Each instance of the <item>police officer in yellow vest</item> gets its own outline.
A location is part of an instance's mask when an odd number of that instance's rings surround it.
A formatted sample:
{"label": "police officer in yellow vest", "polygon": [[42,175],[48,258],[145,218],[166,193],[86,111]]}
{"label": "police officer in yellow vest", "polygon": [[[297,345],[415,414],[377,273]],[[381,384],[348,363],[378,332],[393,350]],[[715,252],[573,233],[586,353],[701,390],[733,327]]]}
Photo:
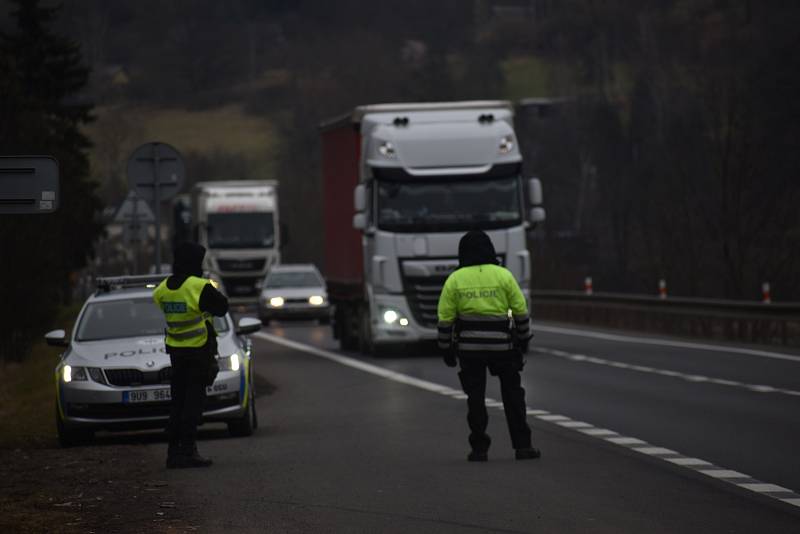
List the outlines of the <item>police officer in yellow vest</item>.
{"label": "police officer in yellow vest", "polygon": [[172,406],[167,430],[169,442],[166,468],[203,467],[211,465],[212,461],[199,455],[196,445],[197,426],[201,421],[207,386],[212,384],[219,369],[216,359],[217,349],[216,335],[211,316],[224,316],[228,310],[227,298],[215,288],[213,282],[202,277],[202,263],[206,248],[194,243],[182,243],[176,249],[174,255],[173,274],[158,285],[153,294],[154,301],[164,313],[166,320],[166,349],[170,356],[172,368],[171,383]]}
{"label": "police officer in yellow vest", "polygon": [[525,392],[521,385],[520,372],[524,364],[523,357],[532,336],[526,300],[512,274],[498,263],[494,247],[487,233],[476,230],[464,234],[459,244],[459,267],[446,280],[438,305],[438,343],[447,365],[454,368],[460,361],[461,369],[459,376],[468,404],[469,442],[472,450],[468,456],[468,461],[486,461],[491,440],[487,433],[488,415],[485,405],[486,370],[499,378],[505,414],[517,460],[539,458],[541,454],[531,443],[531,432],[526,420]]}

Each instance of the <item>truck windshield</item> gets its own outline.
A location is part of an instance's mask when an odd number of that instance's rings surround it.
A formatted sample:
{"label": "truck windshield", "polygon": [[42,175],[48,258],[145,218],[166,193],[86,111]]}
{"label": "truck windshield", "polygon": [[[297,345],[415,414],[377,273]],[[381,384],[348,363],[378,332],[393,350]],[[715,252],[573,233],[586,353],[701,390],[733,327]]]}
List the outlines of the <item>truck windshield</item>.
{"label": "truck windshield", "polygon": [[233,213],[214,213],[208,215],[208,247],[212,249],[268,248],[274,247],[274,225],[273,214],[269,212],[237,212]]}
{"label": "truck windshield", "polygon": [[503,228],[521,224],[519,180],[515,177],[481,181],[398,182],[382,181],[377,183],[377,222],[380,229],[392,231],[460,231],[475,228],[490,229]]}
{"label": "truck windshield", "polygon": [[[164,315],[151,298],[145,299],[123,299],[89,304],[82,316],[76,335],[76,341],[92,341],[122,338],[153,336],[163,336],[166,325]],[[219,317],[213,317],[213,324],[217,333],[227,332],[228,328],[227,319]]]}

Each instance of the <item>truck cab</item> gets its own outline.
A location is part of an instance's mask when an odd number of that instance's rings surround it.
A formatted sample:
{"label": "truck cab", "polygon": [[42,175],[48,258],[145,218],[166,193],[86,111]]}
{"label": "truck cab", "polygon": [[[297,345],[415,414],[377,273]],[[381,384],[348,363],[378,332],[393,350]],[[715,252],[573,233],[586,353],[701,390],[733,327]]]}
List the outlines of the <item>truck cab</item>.
{"label": "truck cab", "polygon": [[[513,127],[513,107],[504,100],[422,104],[388,104],[357,107],[346,120],[357,135],[357,144],[350,149],[357,153],[357,182],[352,185],[353,197],[352,227],[358,236],[361,266],[359,276],[344,276],[342,259],[326,262],[330,300],[336,307],[334,331],[344,348],[357,348],[374,353],[388,345],[436,339],[437,302],[446,277],[458,266],[458,241],[469,229],[482,229],[488,233],[497,249],[498,261],[512,272],[525,293],[529,293],[531,263],[526,244],[526,231],[544,219],[539,180],[523,180],[521,157]],[[342,183],[340,162],[326,160],[336,156],[327,150],[323,131],[323,172],[330,171],[323,184]],[[326,145],[333,150],[334,137]],[[326,251],[326,260],[336,253]],[[326,230],[337,228],[326,223]],[[352,282],[360,282],[361,291]]]}
{"label": "truck cab", "polygon": [[195,185],[192,196],[193,219],[198,240],[208,250],[205,258],[204,269],[219,278],[232,304],[256,304],[260,289],[259,285],[272,266],[280,263],[280,240],[278,212],[277,181],[248,180],[244,181],[200,182]]}

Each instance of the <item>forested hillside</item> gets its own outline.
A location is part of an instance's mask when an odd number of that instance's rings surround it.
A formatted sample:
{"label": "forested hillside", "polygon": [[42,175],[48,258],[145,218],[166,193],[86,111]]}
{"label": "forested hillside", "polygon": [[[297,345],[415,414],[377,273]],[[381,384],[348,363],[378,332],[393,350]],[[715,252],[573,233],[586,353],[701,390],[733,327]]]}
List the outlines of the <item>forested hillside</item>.
{"label": "forested hillside", "polygon": [[155,138],[176,145],[186,156],[190,180],[230,178],[274,178],[280,180],[283,211],[290,233],[287,259],[320,261],[321,225],[319,211],[318,122],[360,104],[393,101],[557,97],[555,105],[519,108],[520,143],[528,157],[526,172],[543,178],[548,220],[531,242],[537,264],[537,288],[578,288],[585,275],[593,276],[597,290],[654,292],[659,277],[669,280],[671,294],[756,299],[762,281],[771,281],[776,300],[800,299],[800,255],[798,110],[797,91],[800,86],[800,5],[792,2],[737,0],[481,0],[295,1],[134,0],[66,0],[59,23],[62,30],[79,41],[92,74],[86,96],[96,103],[97,121],[86,129],[94,143],[91,171],[106,202],[113,205],[124,195],[124,160],[132,147]]}

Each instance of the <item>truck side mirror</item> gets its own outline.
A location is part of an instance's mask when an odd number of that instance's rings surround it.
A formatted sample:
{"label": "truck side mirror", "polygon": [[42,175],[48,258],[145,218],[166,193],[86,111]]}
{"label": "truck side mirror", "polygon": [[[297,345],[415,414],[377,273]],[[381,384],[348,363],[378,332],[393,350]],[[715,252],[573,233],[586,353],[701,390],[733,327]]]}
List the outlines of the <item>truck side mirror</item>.
{"label": "truck side mirror", "polygon": [[366,214],[362,212],[354,213],[353,220],[353,229],[364,231],[367,226],[367,221]]}
{"label": "truck side mirror", "polygon": [[537,178],[533,177],[528,180],[528,184],[529,202],[531,206],[540,206],[543,202],[543,197],[541,181]]}
{"label": "truck side mirror", "polygon": [[358,184],[354,190],[354,211],[357,213],[364,212],[366,209],[366,189],[364,184]]}
{"label": "truck side mirror", "polygon": [[529,221],[535,225],[537,223],[544,222],[546,218],[546,213],[544,208],[539,206],[540,207],[534,207],[530,209],[529,216]]}

